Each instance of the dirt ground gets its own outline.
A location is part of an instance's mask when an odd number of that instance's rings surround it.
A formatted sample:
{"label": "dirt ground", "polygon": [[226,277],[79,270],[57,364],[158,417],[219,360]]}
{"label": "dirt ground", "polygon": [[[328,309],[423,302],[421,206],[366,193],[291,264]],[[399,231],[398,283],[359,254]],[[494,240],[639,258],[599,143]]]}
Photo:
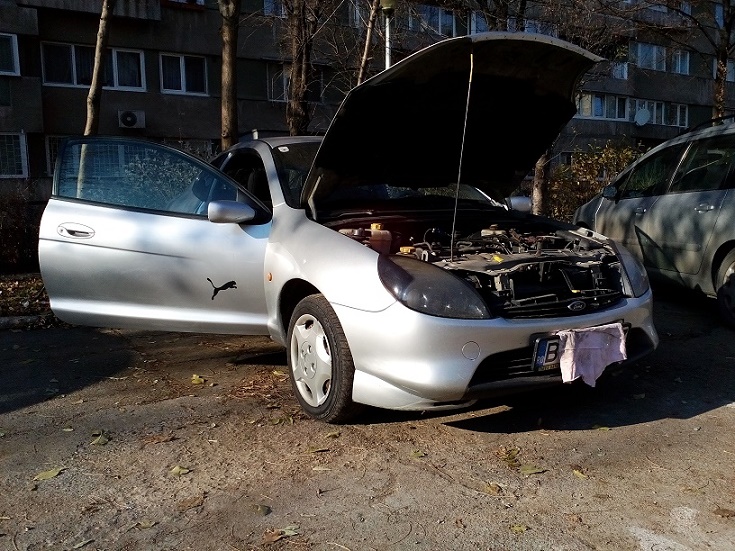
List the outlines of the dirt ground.
{"label": "dirt ground", "polygon": [[735,332],[720,326],[712,302],[664,290],[657,294],[656,321],[663,343],[652,357],[591,389],[575,386],[484,402],[466,411],[428,415],[369,410],[354,425],[332,426],[313,421],[300,414],[287,380],[284,352],[266,339],[104,330],[62,326],[0,332],[0,550],[375,550],[623,550],[668,551],[735,550]]}

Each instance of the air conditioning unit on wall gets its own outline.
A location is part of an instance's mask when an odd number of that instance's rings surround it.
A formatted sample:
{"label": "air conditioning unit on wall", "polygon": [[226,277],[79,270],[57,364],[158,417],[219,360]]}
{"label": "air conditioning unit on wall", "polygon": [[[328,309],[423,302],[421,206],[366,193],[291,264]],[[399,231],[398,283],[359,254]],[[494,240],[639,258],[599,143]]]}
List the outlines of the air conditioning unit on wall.
{"label": "air conditioning unit on wall", "polygon": [[120,128],[137,129],[141,129],[146,127],[145,122],[145,111],[139,110],[118,110],[118,120]]}

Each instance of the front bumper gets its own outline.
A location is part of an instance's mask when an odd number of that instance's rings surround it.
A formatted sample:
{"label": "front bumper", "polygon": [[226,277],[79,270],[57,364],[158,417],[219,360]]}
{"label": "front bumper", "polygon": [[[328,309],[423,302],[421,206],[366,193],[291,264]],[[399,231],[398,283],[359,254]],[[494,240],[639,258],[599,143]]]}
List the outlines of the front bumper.
{"label": "front bumper", "polygon": [[559,370],[541,374],[531,371],[531,358],[533,351],[532,336],[623,321],[629,328],[626,341],[629,364],[653,352],[658,344],[658,337],[652,321],[651,291],[639,298],[627,298],[614,307],[601,312],[567,318],[525,320],[461,320],[433,317],[410,310],[397,302],[381,312],[367,312],[332,304],[341,322],[351,350],[356,370],[353,388],[353,401],[383,408],[413,410],[445,409],[461,407],[479,398],[561,383]]}

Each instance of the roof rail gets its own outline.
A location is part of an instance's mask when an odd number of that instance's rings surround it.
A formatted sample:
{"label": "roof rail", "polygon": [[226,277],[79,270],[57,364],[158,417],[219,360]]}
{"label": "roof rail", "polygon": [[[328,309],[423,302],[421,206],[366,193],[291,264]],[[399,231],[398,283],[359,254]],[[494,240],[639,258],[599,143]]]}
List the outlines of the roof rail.
{"label": "roof rail", "polygon": [[699,129],[708,126],[714,126],[728,119],[735,120],[735,113],[730,114],[722,116],[711,119],[700,123],[681,132],[680,132],[679,136]]}

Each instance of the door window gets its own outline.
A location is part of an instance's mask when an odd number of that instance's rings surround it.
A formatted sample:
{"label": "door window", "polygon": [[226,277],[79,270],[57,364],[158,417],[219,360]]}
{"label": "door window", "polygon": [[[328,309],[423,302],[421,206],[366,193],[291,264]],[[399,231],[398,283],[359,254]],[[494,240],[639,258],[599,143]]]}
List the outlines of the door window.
{"label": "door window", "polygon": [[735,183],[732,173],[733,157],[735,157],[735,134],[731,134],[694,142],[685,156],[674,178],[669,192],[674,193],[717,190],[732,188]]}
{"label": "door window", "polygon": [[178,214],[206,216],[208,202],[216,200],[237,200],[237,190],[229,181],[204,163],[184,155],[177,150],[155,144],[109,139],[102,142],[89,141],[85,143],[70,140],[63,149],[56,191],[56,196],[138,209],[168,212]]}
{"label": "door window", "polygon": [[630,173],[621,186],[620,199],[640,197],[647,197],[661,194],[666,188],[679,161],[683,146],[672,146],[652,156],[638,164]]}

